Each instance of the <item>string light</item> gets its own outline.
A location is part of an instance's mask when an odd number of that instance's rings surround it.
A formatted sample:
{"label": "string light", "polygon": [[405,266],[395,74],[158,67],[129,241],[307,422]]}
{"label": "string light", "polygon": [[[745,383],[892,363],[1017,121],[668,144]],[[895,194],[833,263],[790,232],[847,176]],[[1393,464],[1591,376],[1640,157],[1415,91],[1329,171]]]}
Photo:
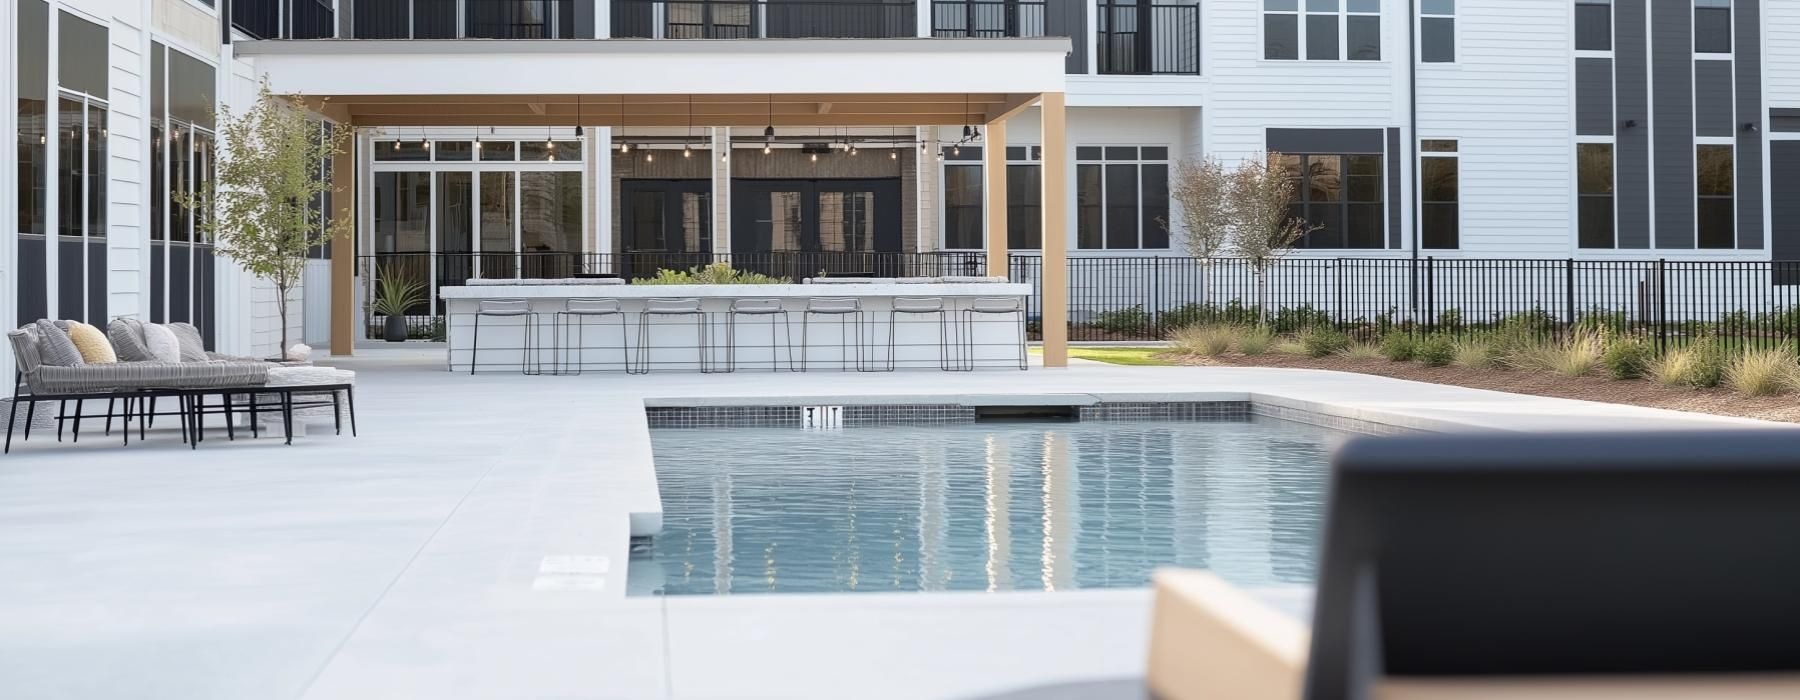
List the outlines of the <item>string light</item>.
{"label": "string light", "polygon": [[647,150],[645,152],[645,158],[646,162],[654,162],[654,155],[653,151]]}
{"label": "string light", "polygon": [[818,155],[815,153],[810,155],[810,161],[816,163],[818,159]]}
{"label": "string light", "polygon": [[684,144],[683,153],[684,158],[691,158],[692,152],[690,147]]}

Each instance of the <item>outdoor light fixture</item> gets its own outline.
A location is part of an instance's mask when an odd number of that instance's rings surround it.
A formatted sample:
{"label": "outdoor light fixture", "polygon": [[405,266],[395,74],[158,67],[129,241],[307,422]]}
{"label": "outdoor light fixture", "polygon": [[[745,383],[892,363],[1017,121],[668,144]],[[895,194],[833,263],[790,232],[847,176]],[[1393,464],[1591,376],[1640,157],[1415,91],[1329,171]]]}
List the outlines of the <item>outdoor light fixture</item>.
{"label": "outdoor light fixture", "polygon": [[581,98],[578,94],[577,101],[577,123],[575,129],[575,136],[579,138],[584,136],[584,131],[582,125],[582,103]]}
{"label": "outdoor light fixture", "polygon": [[1638,127],[1638,121],[1634,119],[1628,119],[1623,122],[1622,126],[1627,129],[1634,128]]}
{"label": "outdoor light fixture", "polygon": [[952,155],[959,156],[961,155],[960,146],[961,145],[957,145],[952,147]]}
{"label": "outdoor light fixture", "polygon": [[630,153],[630,144],[625,141],[621,141],[619,147],[620,153]]}
{"label": "outdoor light fixture", "polygon": [[1759,131],[1758,125],[1753,122],[1746,122],[1743,126],[1743,131],[1750,133],[1755,133]]}
{"label": "outdoor light fixture", "polygon": [[818,155],[815,153],[810,155],[810,161],[816,163],[818,159]]}
{"label": "outdoor light fixture", "polygon": [[684,158],[691,158],[692,152],[690,147],[684,145],[683,154]]}
{"label": "outdoor light fixture", "polygon": [[761,152],[765,155],[769,155],[772,151],[772,147],[766,142]]}
{"label": "outdoor light fixture", "polygon": [[720,159],[721,162],[728,162],[730,155],[728,146],[725,150],[721,152]]}
{"label": "outdoor light fixture", "polygon": [[645,158],[646,162],[654,162],[654,156],[653,151],[647,150],[645,152]]}
{"label": "outdoor light fixture", "polygon": [[891,160],[897,160],[897,149],[890,149],[889,151]]}

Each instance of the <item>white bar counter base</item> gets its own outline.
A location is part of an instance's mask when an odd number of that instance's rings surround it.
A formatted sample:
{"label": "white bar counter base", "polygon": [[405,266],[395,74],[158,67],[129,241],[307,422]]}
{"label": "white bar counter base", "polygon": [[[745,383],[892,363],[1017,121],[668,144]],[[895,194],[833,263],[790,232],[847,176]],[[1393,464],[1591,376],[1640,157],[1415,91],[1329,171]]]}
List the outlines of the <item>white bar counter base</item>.
{"label": "white bar counter base", "polygon": [[[660,372],[726,371],[735,360],[736,371],[847,371],[888,369],[891,356],[894,369],[941,370],[944,366],[1022,370],[1030,285],[1021,283],[874,283],[741,285],[503,284],[442,287],[439,294],[446,302],[447,367],[451,371],[469,372],[472,358],[477,372],[520,372],[522,363],[533,372],[624,371],[628,357],[633,369]],[[623,315],[568,317],[560,328],[555,319],[570,299],[617,299]],[[641,315],[648,299],[700,298],[705,320],[690,315]],[[476,312],[482,300],[525,299],[535,316],[481,317],[477,352]],[[861,305],[860,337],[856,315],[805,314],[810,298],[857,299]],[[891,314],[896,298],[942,298],[944,314]],[[779,299],[785,314],[730,315],[731,303],[738,299]],[[976,299],[1014,298],[1022,312],[1015,314],[967,313]],[[529,354],[526,349],[527,327],[536,323]]]}

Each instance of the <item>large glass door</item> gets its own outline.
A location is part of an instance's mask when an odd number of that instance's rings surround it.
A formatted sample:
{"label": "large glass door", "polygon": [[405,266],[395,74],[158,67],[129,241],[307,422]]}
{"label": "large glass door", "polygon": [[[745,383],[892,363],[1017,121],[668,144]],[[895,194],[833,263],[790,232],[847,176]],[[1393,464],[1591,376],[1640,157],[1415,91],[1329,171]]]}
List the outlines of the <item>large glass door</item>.
{"label": "large glass door", "polygon": [[712,260],[712,225],[711,182],[703,179],[660,180],[634,179],[621,181],[621,213],[622,255],[616,270],[627,278],[653,275],[657,269],[682,270],[707,264]]}
{"label": "large glass door", "polygon": [[732,254],[736,267],[798,279],[819,274],[869,274],[881,276],[896,269],[901,248],[898,178],[876,179],[790,180],[736,180],[733,184]]}

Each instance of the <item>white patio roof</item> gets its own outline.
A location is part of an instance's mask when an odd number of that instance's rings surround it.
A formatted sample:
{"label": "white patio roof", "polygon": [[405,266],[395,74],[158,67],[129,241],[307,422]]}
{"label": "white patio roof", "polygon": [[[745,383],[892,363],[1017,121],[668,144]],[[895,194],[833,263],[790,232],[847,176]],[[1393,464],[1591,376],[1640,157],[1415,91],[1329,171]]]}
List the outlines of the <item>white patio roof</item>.
{"label": "white patio roof", "polygon": [[1044,93],[1064,92],[1066,55],[1072,46],[1067,38],[1000,39],[492,40],[364,40],[246,41],[235,44],[237,56],[250,58],[276,92],[327,99],[357,125],[574,125],[578,111],[586,125],[619,125],[622,104],[626,126],[668,126],[686,124],[691,99],[694,126],[761,126],[773,108],[777,125],[904,125],[982,123],[1013,111]]}

